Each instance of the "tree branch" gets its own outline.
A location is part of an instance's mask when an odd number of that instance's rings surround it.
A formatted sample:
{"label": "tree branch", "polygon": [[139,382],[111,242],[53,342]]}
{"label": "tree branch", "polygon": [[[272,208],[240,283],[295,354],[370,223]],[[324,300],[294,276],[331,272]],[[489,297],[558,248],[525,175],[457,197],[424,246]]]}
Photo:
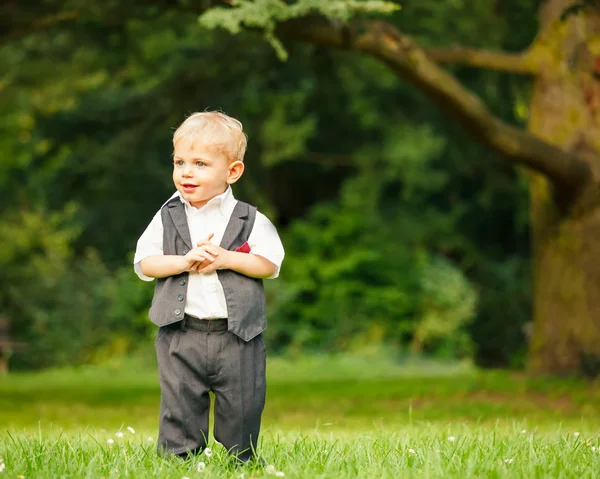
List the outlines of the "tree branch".
{"label": "tree branch", "polygon": [[505,123],[492,115],[479,97],[468,90],[452,75],[438,66],[410,37],[401,33],[386,22],[374,21],[346,26],[335,25],[323,18],[314,16],[285,22],[278,27],[277,34],[283,38],[298,40],[317,45],[357,51],[379,59],[387,65],[399,76],[405,78],[422,91],[452,118],[456,119],[480,142],[488,146],[513,163],[527,167],[544,175],[557,186],[576,190],[590,178],[590,171],[587,162],[528,133]]}
{"label": "tree branch", "polygon": [[457,45],[447,48],[424,48],[424,51],[430,59],[440,64],[455,64],[478,68],[482,68],[524,75],[534,75],[538,72],[538,68],[530,59],[527,52],[516,54],[486,50],[481,50]]}

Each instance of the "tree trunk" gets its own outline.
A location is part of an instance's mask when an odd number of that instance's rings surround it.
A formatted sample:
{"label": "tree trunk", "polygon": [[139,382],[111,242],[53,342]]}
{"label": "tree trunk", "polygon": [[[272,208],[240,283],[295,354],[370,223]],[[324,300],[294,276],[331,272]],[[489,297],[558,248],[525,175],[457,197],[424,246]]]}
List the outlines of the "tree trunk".
{"label": "tree trunk", "polygon": [[[545,177],[533,173],[530,181],[532,245],[534,264],[534,329],[529,353],[528,368],[532,373],[560,375],[584,372],[587,376],[600,374],[600,202],[595,191],[584,201],[582,191],[576,197],[551,185]],[[600,150],[600,85],[595,71],[599,63],[600,15],[590,8],[571,14],[566,19],[560,20],[570,6],[578,2],[571,0],[547,0],[540,6],[540,33],[535,47],[535,56],[541,67],[535,82],[528,127],[531,133],[550,143],[588,159],[594,176],[591,189],[596,190],[600,167],[598,161]]]}
{"label": "tree trunk", "polygon": [[4,376],[8,374],[8,358],[6,354],[1,350],[0,351],[0,376]]}

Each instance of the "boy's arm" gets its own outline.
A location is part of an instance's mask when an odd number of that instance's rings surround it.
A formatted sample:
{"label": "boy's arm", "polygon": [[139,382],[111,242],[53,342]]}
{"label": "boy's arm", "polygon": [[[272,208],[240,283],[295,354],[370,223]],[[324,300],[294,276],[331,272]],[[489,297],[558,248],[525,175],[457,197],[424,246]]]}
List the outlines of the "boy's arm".
{"label": "boy's arm", "polygon": [[140,269],[143,275],[153,278],[162,278],[179,274],[184,272],[195,271],[195,267],[211,256],[197,248],[195,248],[185,255],[168,255],[158,254],[147,257],[140,261]]}
{"label": "boy's arm", "polygon": [[276,228],[270,220],[261,212],[257,211],[253,229],[248,239],[248,245],[250,248],[250,254],[245,255],[256,258],[264,264],[268,262],[270,266],[268,270],[269,274],[260,277],[271,279],[278,278],[280,269],[285,256],[284,248]]}
{"label": "boy's arm", "polygon": [[145,258],[139,262],[142,275],[153,278],[162,278],[179,274],[186,271],[188,264],[184,256],[176,255],[154,255]]}
{"label": "boy's arm", "polygon": [[[249,277],[258,278],[268,278],[272,277],[276,274],[278,269],[277,265],[263,257],[258,255],[226,250],[207,241],[200,241],[194,251],[199,251],[199,257],[205,256],[207,259],[206,263],[198,265],[198,272],[204,274],[226,269],[235,271]],[[196,270],[193,266],[191,270]]]}
{"label": "boy's arm", "polygon": [[146,259],[155,256],[163,254],[163,229],[160,209],[155,215],[152,220],[138,240],[133,262],[134,264],[134,269],[139,278],[145,281],[152,281],[155,277],[148,275],[146,275],[142,269],[142,262]]}
{"label": "boy's arm", "polygon": [[151,281],[156,278],[160,278],[179,274],[185,271],[195,270],[196,266],[206,259],[206,255],[202,256],[199,252],[194,249],[184,256],[176,255],[163,255],[163,228],[160,209],[155,215],[150,223],[138,240],[134,260],[134,268],[137,275],[144,281]]}
{"label": "boy's arm", "polygon": [[229,256],[226,269],[230,269],[250,277],[257,278],[271,278],[277,271],[279,267],[264,257],[258,255],[232,251],[227,251]]}

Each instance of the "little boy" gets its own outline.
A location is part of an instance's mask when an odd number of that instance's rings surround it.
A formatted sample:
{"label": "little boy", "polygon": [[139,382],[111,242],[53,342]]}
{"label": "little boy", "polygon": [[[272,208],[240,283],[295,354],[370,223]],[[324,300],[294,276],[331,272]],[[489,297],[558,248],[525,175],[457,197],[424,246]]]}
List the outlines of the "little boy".
{"label": "little boy", "polygon": [[136,273],[145,281],[157,280],[149,318],[160,327],[155,342],[161,391],[158,449],[160,454],[169,453],[183,457],[200,452],[207,444],[209,418],[209,390],[215,393],[214,420],[214,437],[236,458],[244,462],[253,458],[256,450],[266,390],[266,352],[261,332],[266,328],[265,301],[262,278],[277,278],[284,255],[284,250],[274,225],[254,207],[234,199],[230,186],[242,177],[247,139],[240,122],[220,112],[194,113],[182,123],[174,134],[173,179],[177,191],[160,209],[138,241],[134,261]]}

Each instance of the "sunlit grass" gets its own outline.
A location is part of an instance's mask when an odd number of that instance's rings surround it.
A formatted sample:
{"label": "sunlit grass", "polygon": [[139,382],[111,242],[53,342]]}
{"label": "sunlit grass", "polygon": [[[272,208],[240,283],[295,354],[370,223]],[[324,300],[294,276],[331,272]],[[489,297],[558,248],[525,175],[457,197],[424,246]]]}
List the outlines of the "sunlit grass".
{"label": "sunlit grass", "polygon": [[[247,477],[268,476],[266,466],[273,465],[267,470],[280,471],[287,477],[343,478],[348,477],[405,477],[413,475],[423,477],[596,477],[600,467],[600,445],[597,434],[592,437],[559,428],[553,433],[540,433],[534,430],[522,430],[515,425],[485,427],[456,424],[441,425],[432,423],[409,426],[397,431],[371,429],[360,432],[279,432],[272,427],[262,435],[260,451],[267,464],[263,466],[234,467],[219,444],[210,444],[214,452],[210,458],[203,455],[185,462],[161,458],[156,455],[154,438],[138,433],[115,437],[115,431],[90,431],[66,432],[61,435],[38,433],[5,435],[0,440],[0,446],[6,466],[6,476],[45,477],[239,477],[243,474]],[[206,468],[200,473],[196,469],[201,461]]]}
{"label": "sunlit grass", "polygon": [[[263,458],[286,477],[348,478],[352,477],[596,477],[600,467],[600,387],[583,381],[531,380],[518,373],[478,371],[466,365],[443,365],[427,363],[395,363],[381,358],[317,357],[294,359],[270,359],[268,391],[260,449]],[[233,468],[219,444],[211,443],[215,455],[184,462],[160,458],[155,454],[159,391],[154,366],[133,361],[109,365],[29,374],[14,374],[0,380],[0,452],[6,477],[241,477],[271,476],[264,467]],[[205,462],[204,472],[194,470],[199,462]]]}

